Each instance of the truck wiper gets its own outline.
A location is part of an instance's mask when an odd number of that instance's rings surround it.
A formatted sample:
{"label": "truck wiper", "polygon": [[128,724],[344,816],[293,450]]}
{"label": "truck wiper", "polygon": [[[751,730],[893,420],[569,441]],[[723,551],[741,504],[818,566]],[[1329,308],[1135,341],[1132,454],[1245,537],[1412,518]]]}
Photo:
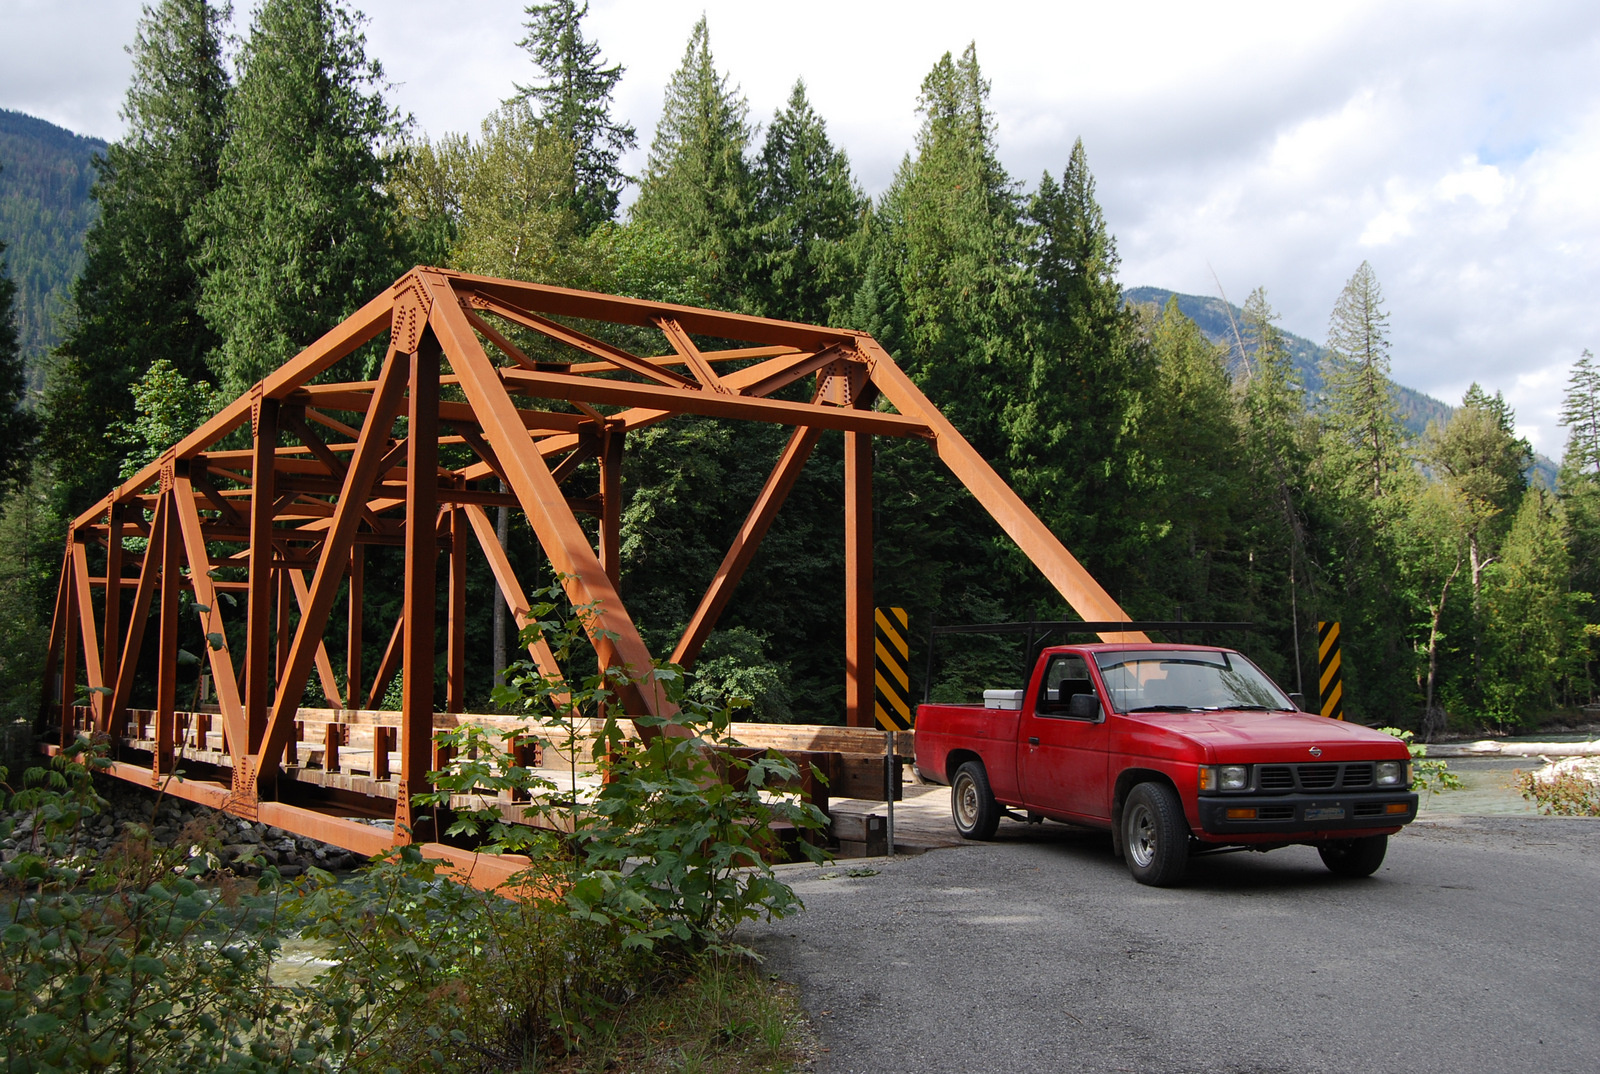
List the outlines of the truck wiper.
{"label": "truck wiper", "polygon": [[1130,713],[1153,712],[1186,712],[1195,711],[1194,707],[1181,705],[1153,705],[1133,708],[1126,710]]}
{"label": "truck wiper", "polygon": [[1230,704],[1219,706],[1206,706],[1203,711],[1290,711],[1257,704]]}

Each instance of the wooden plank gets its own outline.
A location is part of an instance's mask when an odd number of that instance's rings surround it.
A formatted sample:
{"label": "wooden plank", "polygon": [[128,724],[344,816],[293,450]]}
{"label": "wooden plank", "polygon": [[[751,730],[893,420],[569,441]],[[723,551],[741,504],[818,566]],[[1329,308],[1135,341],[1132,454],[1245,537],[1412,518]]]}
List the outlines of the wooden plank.
{"label": "wooden plank", "polygon": [[[730,733],[744,745],[784,749],[805,749],[883,755],[885,732],[870,728],[855,728],[832,725],[790,725],[741,722],[730,725]],[[909,758],[914,753],[912,732],[896,732],[896,754]]]}

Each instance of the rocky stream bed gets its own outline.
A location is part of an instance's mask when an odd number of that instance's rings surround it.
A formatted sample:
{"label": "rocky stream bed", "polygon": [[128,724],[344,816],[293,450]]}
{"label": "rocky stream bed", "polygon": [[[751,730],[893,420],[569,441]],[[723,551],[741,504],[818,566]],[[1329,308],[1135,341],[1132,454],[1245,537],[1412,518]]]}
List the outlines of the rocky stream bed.
{"label": "rocky stream bed", "polygon": [[[294,878],[312,866],[332,872],[343,872],[363,864],[366,859],[349,851],[257,822],[243,820],[205,806],[143,790],[113,779],[97,779],[97,788],[109,806],[85,820],[77,835],[77,851],[92,864],[126,838],[132,826],[148,829],[154,842],[162,848],[187,847],[191,855],[208,854],[214,857],[217,870],[243,876],[259,875],[264,864],[275,866],[283,878]],[[34,818],[26,813],[14,814],[15,826],[8,837],[0,840],[0,860],[10,861],[19,853],[40,849]]]}

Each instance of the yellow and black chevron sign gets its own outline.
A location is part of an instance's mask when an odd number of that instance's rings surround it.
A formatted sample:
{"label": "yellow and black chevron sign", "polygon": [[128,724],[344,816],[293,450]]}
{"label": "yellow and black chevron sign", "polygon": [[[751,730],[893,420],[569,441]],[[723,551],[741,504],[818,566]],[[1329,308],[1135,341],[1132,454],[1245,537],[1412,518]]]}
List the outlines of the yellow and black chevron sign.
{"label": "yellow and black chevron sign", "polygon": [[876,608],[874,613],[876,662],[875,675],[875,711],[878,724],[885,730],[908,730],[912,726],[913,714],[908,702],[909,680],[906,668],[909,656],[908,635],[908,615],[902,607]]}
{"label": "yellow and black chevron sign", "polygon": [[1343,720],[1342,671],[1340,649],[1340,624],[1336,621],[1321,621],[1319,625],[1319,681],[1321,714],[1326,717]]}

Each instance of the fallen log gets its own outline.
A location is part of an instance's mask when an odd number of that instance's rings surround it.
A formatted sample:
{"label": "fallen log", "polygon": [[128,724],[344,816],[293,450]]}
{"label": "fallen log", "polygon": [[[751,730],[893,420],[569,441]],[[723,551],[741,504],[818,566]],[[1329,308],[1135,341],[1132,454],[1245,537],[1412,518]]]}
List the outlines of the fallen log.
{"label": "fallen log", "polygon": [[1490,740],[1482,740],[1469,743],[1429,744],[1427,755],[1430,759],[1503,756],[1510,757],[1551,757],[1600,756],[1600,741],[1562,742],[1510,742]]}

